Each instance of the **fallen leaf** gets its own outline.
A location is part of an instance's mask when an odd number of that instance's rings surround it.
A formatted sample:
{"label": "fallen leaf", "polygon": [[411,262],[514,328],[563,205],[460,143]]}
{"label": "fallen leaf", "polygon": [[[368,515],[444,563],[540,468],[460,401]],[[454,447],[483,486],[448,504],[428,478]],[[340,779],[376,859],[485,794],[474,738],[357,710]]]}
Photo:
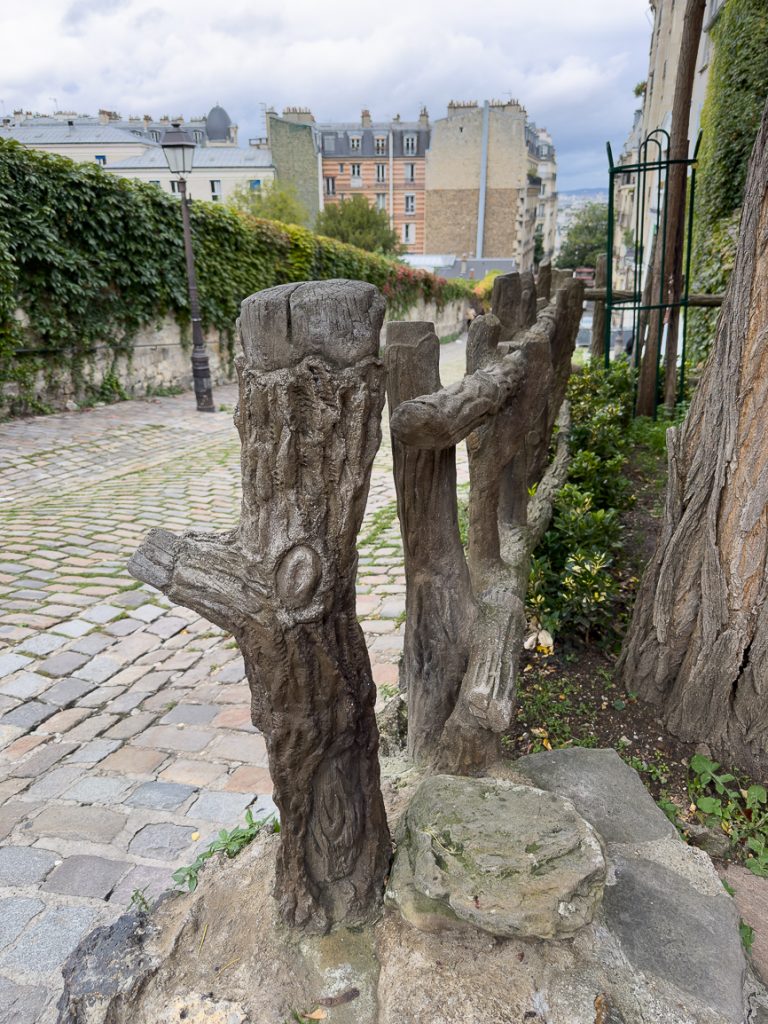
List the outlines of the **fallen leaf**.
{"label": "fallen leaf", "polygon": [[200,832],[197,831],[192,833],[191,838],[194,842],[200,839]]}
{"label": "fallen leaf", "polygon": [[530,651],[536,647],[537,635],[535,632],[525,639],[523,646],[525,650]]}
{"label": "fallen leaf", "polygon": [[324,1020],[328,1017],[327,1011],[319,1007],[311,1013],[302,1014],[303,1017],[308,1020]]}
{"label": "fallen leaf", "polygon": [[550,632],[546,630],[541,630],[538,635],[538,642],[540,646],[551,648],[549,647],[553,647],[553,638]]}

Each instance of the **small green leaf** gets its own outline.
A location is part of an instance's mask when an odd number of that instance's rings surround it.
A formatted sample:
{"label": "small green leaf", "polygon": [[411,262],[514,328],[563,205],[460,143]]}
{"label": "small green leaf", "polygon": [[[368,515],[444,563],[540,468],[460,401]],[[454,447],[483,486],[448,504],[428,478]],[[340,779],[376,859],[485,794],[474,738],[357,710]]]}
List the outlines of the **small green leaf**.
{"label": "small green leaf", "polygon": [[713,797],[708,797],[704,796],[698,798],[696,801],[697,808],[705,814],[716,814],[723,809],[722,808],[720,801]]}

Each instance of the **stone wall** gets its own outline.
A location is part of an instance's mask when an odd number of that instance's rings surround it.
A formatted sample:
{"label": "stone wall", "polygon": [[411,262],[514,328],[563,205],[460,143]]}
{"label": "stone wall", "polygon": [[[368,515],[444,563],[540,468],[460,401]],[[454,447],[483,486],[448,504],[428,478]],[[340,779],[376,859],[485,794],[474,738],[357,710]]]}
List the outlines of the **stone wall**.
{"label": "stone wall", "polygon": [[[70,373],[59,370],[54,378],[43,370],[38,374],[34,390],[37,401],[55,411],[99,400],[98,390],[106,377],[111,374],[129,397],[141,397],[174,389],[192,389],[191,344],[188,330],[184,342],[181,328],[174,319],[167,317],[155,326],[144,328],[137,333],[130,356],[118,356],[107,346],[100,347],[92,359],[83,369],[81,379],[75,380]],[[215,331],[209,331],[206,337],[213,383],[222,384],[234,378],[227,341]],[[7,415],[19,388],[14,383],[5,383],[0,390],[0,416]]]}
{"label": "stone wall", "polygon": [[466,300],[456,300],[446,303],[439,311],[435,302],[427,302],[420,300],[403,314],[392,315],[387,313],[386,320],[417,321],[426,321],[434,323],[436,335],[442,340],[450,338],[466,330],[466,321],[470,303]]}
{"label": "stone wall", "polygon": [[[83,370],[82,379],[76,383],[69,374],[60,371],[54,382],[41,370],[35,385],[35,396],[39,403],[56,412],[82,404],[99,400],[99,387],[107,375],[112,374],[127,395],[136,398],[164,392],[168,389],[192,389],[191,344],[188,331],[184,343],[181,329],[174,319],[166,318],[156,326],[145,328],[138,332],[130,356],[117,356],[106,346],[98,350],[90,364]],[[433,321],[438,338],[448,338],[464,330],[469,303],[465,300],[449,302],[439,310],[435,303],[421,300],[406,312],[388,318],[415,321]],[[234,380],[234,368],[227,340],[216,331],[209,331],[206,337],[213,383],[220,385]],[[19,388],[11,382],[0,386],[0,418],[8,415]]]}

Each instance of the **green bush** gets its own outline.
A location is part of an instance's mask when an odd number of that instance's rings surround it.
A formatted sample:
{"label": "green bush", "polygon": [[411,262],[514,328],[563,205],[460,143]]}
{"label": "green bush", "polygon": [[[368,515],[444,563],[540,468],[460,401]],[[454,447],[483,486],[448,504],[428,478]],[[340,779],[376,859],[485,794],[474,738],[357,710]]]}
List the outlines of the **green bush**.
{"label": "green bush", "polygon": [[[19,410],[33,406],[31,387],[38,369],[44,368],[51,379],[63,371],[78,376],[98,345],[107,345],[114,354],[129,353],[135,332],[171,313],[184,325],[189,319],[180,207],[176,199],[152,185],[117,178],[95,165],[77,164],[65,158],[24,149],[13,141],[0,140],[0,386],[13,381],[19,394],[16,406]],[[379,287],[387,298],[390,315],[398,315],[420,298],[441,304],[472,293],[468,281],[447,281],[378,255],[315,235],[304,228],[260,219],[214,203],[192,203],[191,220],[203,322],[230,341],[241,301],[253,292],[288,281],[342,277],[368,281]]]}
{"label": "green bush", "polygon": [[623,473],[631,441],[633,374],[627,360],[619,360],[607,370],[595,361],[571,377],[568,389],[572,421],[570,444],[572,457],[568,481],[555,498],[552,523],[533,556],[527,600],[529,614],[551,632],[586,637],[611,633],[617,622],[617,607],[623,599],[623,584],[617,569],[617,557],[621,549],[620,511],[632,502],[629,484]]}

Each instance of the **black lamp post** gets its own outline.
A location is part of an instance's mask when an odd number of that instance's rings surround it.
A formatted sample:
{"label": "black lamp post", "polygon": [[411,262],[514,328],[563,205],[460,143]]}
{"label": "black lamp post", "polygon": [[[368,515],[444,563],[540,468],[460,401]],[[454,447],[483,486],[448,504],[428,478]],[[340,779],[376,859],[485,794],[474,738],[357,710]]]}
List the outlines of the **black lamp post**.
{"label": "black lamp post", "polygon": [[198,411],[215,411],[213,399],[208,355],[202,330],[191,234],[188,198],[185,177],[191,172],[196,144],[190,134],[174,121],[172,128],[165,130],[161,144],[168,166],[172,173],[178,175],[178,190],[181,201],[184,240],[193,341],[192,362],[193,381]]}

